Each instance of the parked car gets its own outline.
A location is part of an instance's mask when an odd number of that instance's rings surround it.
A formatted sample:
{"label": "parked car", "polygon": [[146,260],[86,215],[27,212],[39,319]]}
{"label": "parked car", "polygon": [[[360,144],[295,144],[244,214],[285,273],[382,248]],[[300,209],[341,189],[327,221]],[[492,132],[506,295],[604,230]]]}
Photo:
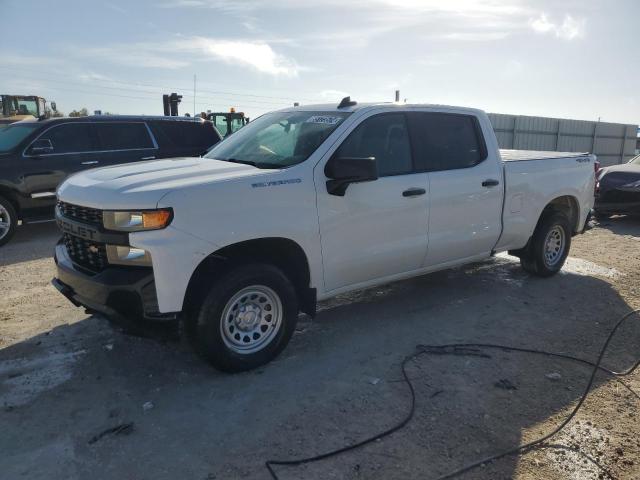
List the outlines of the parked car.
{"label": "parked car", "polygon": [[220,141],[221,137],[210,121],[171,117],[125,116],[96,116],[76,118],[61,118],[39,121],[25,121],[12,124],[0,130],[0,246],[8,242],[14,232],[19,220],[25,223],[53,219],[56,189],[60,182],[73,173],[96,167],[178,156],[197,156],[202,154],[212,145]]}
{"label": "parked car", "polygon": [[594,155],[551,152],[500,151],[488,116],[480,110],[442,106],[379,104],[358,105],[345,98],[341,104],[298,107],[265,114],[221,142],[204,157],[155,161],[81,173],[66,180],[58,189],[57,220],[65,235],[54,251],[58,274],[52,283],[76,305],[114,317],[144,318],[159,321],[183,318],[197,348],[214,366],[230,372],[254,368],[274,358],[290,340],[300,311],[314,316],[317,301],[354,290],[481,260],[503,250],[520,257],[524,270],[544,278],[559,272],[568,254],[572,236],[583,231],[594,200]]}
{"label": "parked car", "polygon": [[640,154],[625,164],[606,167],[601,169],[598,174],[598,178],[594,210],[596,217],[606,217],[613,214],[640,215]]}

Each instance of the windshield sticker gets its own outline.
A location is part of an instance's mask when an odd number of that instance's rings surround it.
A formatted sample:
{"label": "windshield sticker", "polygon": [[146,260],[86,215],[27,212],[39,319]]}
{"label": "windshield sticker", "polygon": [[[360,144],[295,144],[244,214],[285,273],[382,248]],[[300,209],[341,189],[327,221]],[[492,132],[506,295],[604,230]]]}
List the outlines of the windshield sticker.
{"label": "windshield sticker", "polygon": [[273,181],[256,183],[250,184],[254,188],[258,188],[275,186],[289,184],[295,184],[300,183],[303,181],[299,178],[295,178],[293,179],[289,179]]}
{"label": "windshield sticker", "polygon": [[342,117],[332,116],[312,116],[304,122],[307,123],[312,123],[330,125],[335,125],[339,123],[342,119]]}

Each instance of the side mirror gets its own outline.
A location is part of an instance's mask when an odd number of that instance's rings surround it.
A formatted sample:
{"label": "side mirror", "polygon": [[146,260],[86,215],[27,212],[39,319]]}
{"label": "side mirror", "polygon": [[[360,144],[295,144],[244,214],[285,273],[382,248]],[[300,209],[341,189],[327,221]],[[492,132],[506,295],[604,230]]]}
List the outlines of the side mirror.
{"label": "side mirror", "polygon": [[372,181],[378,180],[378,174],[377,165],[375,157],[332,157],[325,167],[325,175],[331,179],[326,182],[328,194],[339,196],[344,196],[347,188],[349,184]]}
{"label": "side mirror", "polygon": [[51,141],[48,139],[38,139],[32,143],[29,149],[29,154],[37,155],[51,153],[54,151],[54,148]]}

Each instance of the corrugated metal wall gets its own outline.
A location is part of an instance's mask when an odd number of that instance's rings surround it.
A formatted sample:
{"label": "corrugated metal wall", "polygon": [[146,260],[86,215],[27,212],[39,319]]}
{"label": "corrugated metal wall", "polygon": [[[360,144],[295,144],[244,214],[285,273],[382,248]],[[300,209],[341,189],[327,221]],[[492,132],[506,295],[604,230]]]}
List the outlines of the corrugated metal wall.
{"label": "corrugated metal wall", "polygon": [[489,114],[500,148],[530,150],[540,150],[595,153],[603,166],[624,163],[635,155],[638,126],[634,125],[540,117],[521,116],[502,114]]}

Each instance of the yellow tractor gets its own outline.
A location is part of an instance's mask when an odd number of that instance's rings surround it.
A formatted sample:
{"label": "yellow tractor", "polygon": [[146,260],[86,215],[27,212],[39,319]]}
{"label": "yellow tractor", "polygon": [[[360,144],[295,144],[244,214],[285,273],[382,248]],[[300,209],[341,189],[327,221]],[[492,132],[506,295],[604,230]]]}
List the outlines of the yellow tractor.
{"label": "yellow tractor", "polygon": [[233,133],[241,128],[249,122],[249,118],[242,112],[236,112],[234,108],[231,108],[229,112],[213,112],[215,113],[207,112],[206,115],[206,119],[212,121],[215,127],[222,136],[225,137]]}
{"label": "yellow tractor", "polygon": [[[223,138],[233,133],[241,128],[248,123],[250,119],[242,112],[236,112],[235,108],[231,107],[229,112],[212,112],[209,110],[196,115],[203,119],[211,121],[220,134]],[[175,93],[163,94],[163,108],[165,116],[178,116],[178,106],[182,100],[182,96]],[[187,112],[186,116],[190,116]]]}
{"label": "yellow tractor", "polygon": [[[7,124],[27,119],[34,119],[45,118],[49,116],[50,112],[46,104],[46,100],[42,97],[30,95],[18,95],[0,94],[0,124]],[[51,102],[51,108],[55,113],[56,109],[55,102]]]}

